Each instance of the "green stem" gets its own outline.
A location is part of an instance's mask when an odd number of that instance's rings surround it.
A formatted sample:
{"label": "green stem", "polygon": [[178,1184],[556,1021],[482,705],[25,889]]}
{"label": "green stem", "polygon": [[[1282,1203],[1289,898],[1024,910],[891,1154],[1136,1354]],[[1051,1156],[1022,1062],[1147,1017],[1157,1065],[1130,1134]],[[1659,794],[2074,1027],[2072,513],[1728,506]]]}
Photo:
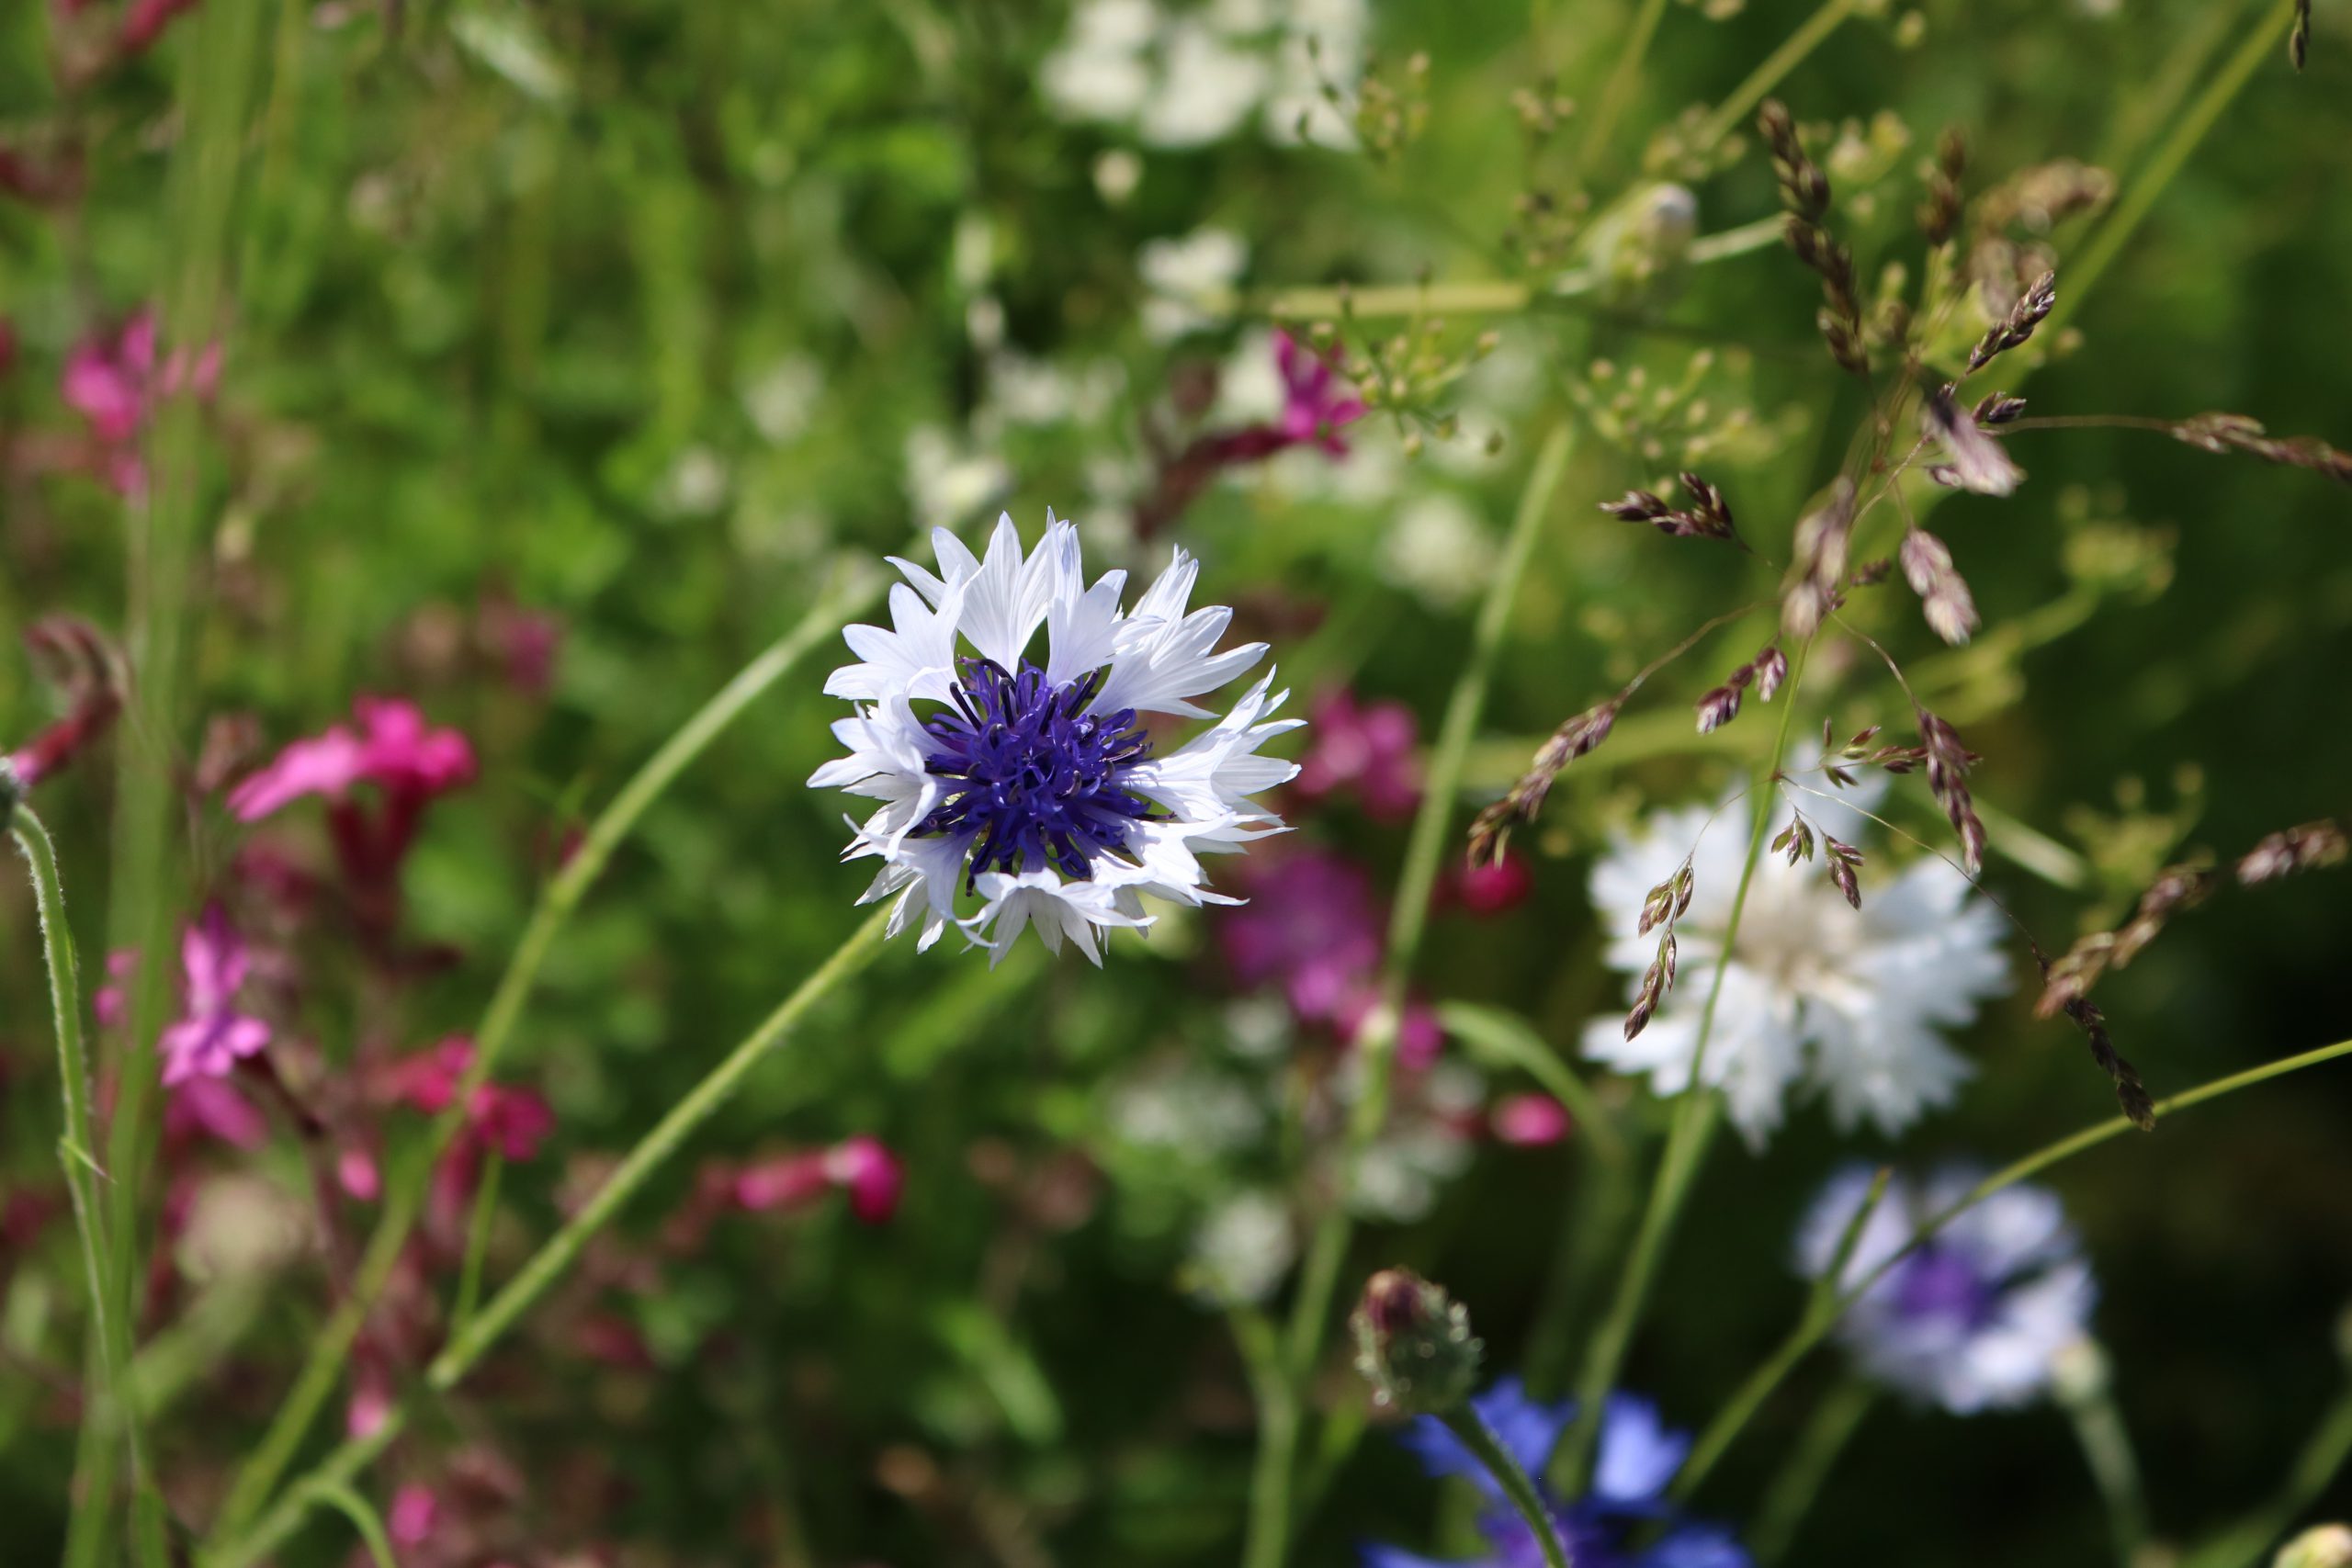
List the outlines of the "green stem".
{"label": "green stem", "polygon": [[2062,271],[2059,299],[2039,331],[2052,341],[2078,307],[2082,298],[2130,242],[2159,197],[2257,68],[2277,51],[2277,41],[2293,16],[2296,0],[2277,0],[2173,128],[2077,258]]}
{"label": "green stem", "polygon": [[492,1149],[486,1153],[469,1222],[467,1245],[450,1320],[453,1332],[462,1330],[473,1316],[480,1298],[481,1282],[505,1163],[498,1150]]}
{"label": "green stem", "polygon": [[[1546,286],[1514,280],[1476,280],[1361,288],[1307,287],[1280,289],[1253,301],[1269,315],[1281,320],[1332,319],[1345,313],[1360,320],[1431,315],[1515,314],[1551,301],[1577,298],[1599,291],[1609,279],[1604,269],[1580,267],[1561,273]],[[1781,243],[1786,221],[1777,215],[1696,239],[1684,258],[1690,265],[1706,265],[1756,253]],[[1216,313],[1228,313],[1244,303],[1241,296],[1231,290],[1210,290],[1198,297],[1202,307]]]}
{"label": "green stem", "polygon": [[361,1537],[376,1568],[398,1568],[397,1560],[380,1517],[361,1495],[348,1483],[323,1480],[312,1483],[308,1490],[312,1498],[343,1513]]}
{"label": "green stem", "polygon": [[1274,1327],[1262,1314],[1253,1309],[1237,1309],[1231,1315],[1232,1330],[1243,1358],[1256,1404],[1260,1435],[1251,1474],[1244,1568],[1279,1568],[1287,1544],[1288,1525],[1293,1512],[1292,1490],[1299,1421],[1299,1400]]}
{"label": "green stem", "polygon": [[[879,908],[641,1138],[594,1194],[461,1331],[458,1332],[428,1368],[424,1382],[435,1394],[449,1393],[503,1336],[570,1269],[591,1241],[684,1145],[689,1137],[730,1100],[757,1066],[797,1031],[814,1009],[874,957],[880,946],[889,910]],[[299,1502],[290,1514],[281,1507],[259,1529],[220,1549],[207,1562],[218,1568],[244,1568],[272,1552],[301,1516]],[[290,1493],[298,1501],[324,1478],[349,1477],[366,1459],[353,1459],[375,1440],[348,1439]],[[394,1413],[404,1417],[409,1402],[402,1400]]]}
{"label": "green stem", "polygon": [[[1424,791],[1412,828],[1389,926],[1381,978],[1381,1000],[1356,1043],[1363,1080],[1347,1128],[1341,1182],[1351,1179],[1356,1163],[1385,1121],[1398,1022],[1447,842],[1464,761],[1510,624],[1510,613],[1571,453],[1573,428],[1564,421],[1551,431],[1537,452],[1504,553],[1477,615],[1470,650],[1453,687],[1431,757]],[[1294,1390],[1302,1390],[1318,1360],[1352,1226],[1343,1190],[1334,1194],[1312,1237],[1286,1333],[1286,1372]],[[1251,1568],[1274,1568],[1285,1559],[1291,1521],[1287,1504],[1279,1515],[1252,1516],[1243,1560]],[[1296,1466],[1297,1423],[1283,1430],[1261,1429],[1261,1473],[1278,1472],[1286,1495]]]}
{"label": "green stem", "polygon": [[2211,1542],[2188,1553],[2186,1568],[2251,1568],[2319,1498],[2352,1458],[2352,1387],[2338,1395],[2305,1445],[2277,1496]]}
{"label": "green stem", "polygon": [[1657,1270],[1720,1120],[1720,1097],[1705,1083],[1703,1070],[1726,978],[1736,946],[1749,890],[1773,821],[1773,780],[1778,777],[1788,750],[1799,692],[1811,644],[1799,647],[1782,701],[1781,722],[1770,755],[1758,771],[1749,806],[1753,823],[1708,993],[1701,1013],[1687,1086],[1673,1122],[1635,1240],[1609,1313],[1590,1341],[1577,1385],[1578,1412],[1555,1465],[1565,1495],[1578,1495],[1597,1438],[1600,1419],[1608,1395],[1613,1391]]}
{"label": "green stem", "polygon": [[1763,1496],[1748,1540],[1755,1561],[1768,1568],[1784,1557],[1836,1464],[1877,1398],[1875,1388],[1859,1378],[1850,1378],[1838,1384],[1824,1397]]}
{"label": "green stem", "polygon": [[[140,1205],[149,1152],[158,1130],[154,1048],[165,1004],[165,965],[174,913],[182,901],[171,874],[179,771],[176,761],[188,612],[205,524],[201,489],[207,451],[198,396],[185,386],[155,411],[151,497],[130,507],[126,624],[133,709],[121,729],[108,914],[112,945],[138,952],[137,974],[128,987],[128,1018],[107,1143],[107,1289],[124,1344],[132,1337],[144,1282]],[[219,338],[250,83],[256,56],[259,0],[220,0],[196,17],[176,78],[182,124],[172,152],[165,226],[173,268],[163,295],[164,352],[197,353]],[[144,1568],[165,1568],[169,1561],[163,1501],[151,1474],[136,1474],[130,1517],[134,1557]],[[76,1507],[110,1507],[111,1477],[94,1473]],[[100,1447],[101,1471],[111,1463],[112,1449]]]}
{"label": "green stem", "polygon": [[1573,167],[1579,175],[1589,164],[1594,153],[1605,144],[1628,100],[1665,11],[1665,0],[1644,0],[1580,138]]}
{"label": "green stem", "polygon": [[2103,1364],[2091,1386],[2069,1391],[2062,1378],[2060,1401],[2069,1419],[2106,1510],[2118,1568],[2132,1568],[2148,1534],[2148,1518],[2140,1470],[2129,1434],[2104,1369],[2105,1350],[2094,1344],[2085,1344],[2079,1350]]}
{"label": "green stem", "polygon": [[404,1248],[434,1165],[462,1125],[463,1108],[496,1066],[534,989],[552,943],[639,818],[726,728],[824,638],[879,596],[877,578],[837,581],[794,626],[716,694],[640,768],[594,821],[561,871],[547,886],[473,1035],[476,1054],[448,1110],[434,1122],[419,1156],[390,1173],[386,1201],[348,1293],[330,1316],[261,1443],[238,1475],[216,1529],[233,1536],[253,1519],[290,1462],[321,1407],[340,1382],[348,1352]]}
{"label": "green stem", "polygon": [[[2136,1130],[2133,1122],[2120,1114],[2061,1138],[1985,1178],[1960,1201],[1924,1223],[1902,1247],[1849,1290],[1804,1314],[1790,1334],[1747,1379],[1699,1438],[1673,1488],[1678,1497],[1693,1494],[1763,1403],[1847,1310],[1904,1258],[1975,1203],[2087,1150]],[[2352,1055],[2351,1039],[2228,1075],[2155,1102],[2159,1118],[2278,1077]]]}
{"label": "green stem", "polygon": [[1535,1537],[1548,1568],[1575,1568],[1538,1490],[1516,1459],[1496,1437],[1482,1416],[1473,1408],[1465,1405],[1440,1417],[1494,1478],[1505,1497]]}
{"label": "green stem", "polygon": [[[57,1147],[76,1221],[92,1317],[97,1386],[85,1411],[85,1430],[95,1435],[85,1452],[111,1451],[118,1438],[128,1460],[134,1487],[147,1495],[153,1487],[142,1422],[127,1381],[131,1357],[130,1323],[110,1303],[107,1287],[108,1219],[98,1184],[104,1173],[98,1162],[92,1114],[92,1077],[81,1026],[82,991],[76,950],[69,926],[53,843],[38,816],[19,803],[7,814],[6,795],[13,793],[13,778],[0,780],[0,810],[28,863],[39,916],[59,1058],[64,1126]],[[112,1496],[84,1496],[74,1499],[74,1512],[112,1510]],[[89,1466],[85,1481],[102,1473],[111,1487],[111,1465]],[[91,1541],[88,1526],[78,1539]]]}
{"label": "green stem", "polygon": [[1716,108],[1702,125],[1693,141],[1698,151],[1710,151],[1739,126],[1770,91],[1838,27],[1854,9],[1855,0],[1825,0],[1815,12],[1758,65]]}

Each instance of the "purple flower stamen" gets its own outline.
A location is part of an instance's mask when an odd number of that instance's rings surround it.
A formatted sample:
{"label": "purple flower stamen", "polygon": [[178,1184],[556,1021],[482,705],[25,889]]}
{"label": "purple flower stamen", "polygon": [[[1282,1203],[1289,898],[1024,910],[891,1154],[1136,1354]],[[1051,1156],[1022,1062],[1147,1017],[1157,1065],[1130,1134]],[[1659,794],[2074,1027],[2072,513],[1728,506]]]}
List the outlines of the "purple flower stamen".
{"label": "purple flower stamen", "polygon": [[994,869],[1015,873],[1052,866],[1072,880],[1088,880],[1093,853],[1125,849],[1132,824],[1153,815],[1150,804],[1124,786],[1127,771],[1149,754],[1149,742],[1130,708],[1097,715],[1086,707],[1101,688],[1103,671],[1057,686],[1039,665],[1024,660],[1016,675],[989,659],[961,659],[963,679],[952,693],[955,708],[929,718],[923,727],[936,747],[925,760],[928,773],[949,782],[944,800],[913,830],[919,836],[978,832],[967,880]]}

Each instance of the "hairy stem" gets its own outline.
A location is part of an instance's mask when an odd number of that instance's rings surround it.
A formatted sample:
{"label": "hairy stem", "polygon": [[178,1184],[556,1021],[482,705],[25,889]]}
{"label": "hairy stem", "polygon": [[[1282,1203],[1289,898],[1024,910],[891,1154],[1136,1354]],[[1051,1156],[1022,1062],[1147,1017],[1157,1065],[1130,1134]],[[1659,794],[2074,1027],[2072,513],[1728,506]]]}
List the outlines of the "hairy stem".
{"label": "hairy stem", "polygon": [[[1430,763],[1424,793],[1415,818],[1391,918],[1381,976],[1381,1000],[1357,1040],[1363,1083],[1347,1128],[1341,1182],[1351,1179],[1355,1165],[1385,1121],[1399,1020],[1449,834],[1466,753],[1508,630],[1511,610],[1572,449],[1572,427],[1565,422],[1552,429],[1536,455],[1504,555],[1479,611],[1468,656],[1454,683]],[[1310,1242],[1284,1342],[1285,1372],[1293,1391],[1303,1391],[1319,1357],[1352,1227],[1343,1190],[1335,1193]],[[1295,1475],[1298,1424],[1293,1420],[1283,1430],[1261,1429],[1260,1475],[1276,1497],[1252,1511],[1243,1560],[1251,1568],[1276,1568],[1286,1557],[1291,1519],[1289,1495]]]}
{"label": "hairy stem", "polygon": [[[434,1122],[417,1156],[389,1171],[385,1203],[349,1290],[322,1329],[263,1439],[240,1472],[220,1515],[218,1533],[233,1536],[254,1517],[290,1462],[319,1411],[339,1382],[348,1352],[404,1248],[436,1159],[458,1134],[475,1090],[489,1077],[510,1039],[556,938],[640,817],[729,725],[822,640],[878,596],[879,581],[870,577],[837,582],[795,625],[699,708],[633,776],[593,823],[571,858],[545,889],[473,1035],[476,1053],[447,1110]],[[468,1269],[478,1278],[481,1263],[472,1254],[486,1227],[469,1242]]]}
{"label": "hairy stem", "polygon": [[1753,823],[1713,973],[1699,1021],[1688,1084],[1677,1110],[1636,1235],[1609,1313],[1590,1340],[1577,1383],[1578,1412],[1554,1465],[1565,1495],[1578,1493],[1596,1442],[1602,1406],[1616,1382],[1656,1273],[1720,1119],[1720,1097],[1704,1080],[1703,1072],[1726,977],[1736,946],[1749,890],[1773,821],[1771,784],[1782,767],[1792,735],[1797,699],[1811,644],[1800,645],[1784,692],[1781,722],[1770,757],[1758,769],[1750,804]]}
{"label": "hairy stem", "polygon": [[[521,1317],[569,1270],[590,1242],[701,1127],[732,1098],[753,1069],[797,1030],[815,1008],[869,962],[879,949],[889,911],[880,908],[871,916],[642,1137],[594,1193],[448,1344],[426,1370],[425,1384],[436,1395],[452,1390]],[[244,1568],[271,1553],[301,1517],[301,1501],[322,1483],[346,1480],[382,1446],[372,1438],[347,1439],[290,1492],[291,1509],[276,1509],[261,1528],[220,1548],[207,1560],[209,1568]],[[395,1406],[395,1419],[405,1416],[408,1401]]]}
{"label": "hairy stem", "polygon": [[1476,1409],[1464,1405],[1441,1417],[1448,1427],[1489,1472],[1507,1500],[1529,1529],[1540,1547],[1546,1568],[1575,1568],[1553,1519],[1534,1484],[1516,1459],[1498,1438]]}
{"label": "hairy stem", "polygon": [[[10,829],[28,863],[39,917],[59,1057],[63,1122],[58,1150],[76,1222],[91,1311],[95,1396],[85,1401],[85,1454],[121,1448],[128,1460],[133,1485],[142,1494],[153,1493],[141,1417],[127,1380],[131,1359],[130,1324],[107,1292],[108,1216],[98,1186],[105,1173],[98,1162],[92,1112],[92,1077],[81,1026],[83,1000],[76,949],[68,922],[53,843],[38,817],[19,804],[8,818]],[[112,1496],[76,1496],[74,1509],[111,1510],[116,1505]],[[91,1540],[88,1525],[79,1539]]]}
{"label": "hairy stem", "polygon": [[[1677,1496],[1687,1496],[1696,1490],[1763,1403],[1847,1310],[1903,1259],[1975,1203],[2087,1150],[2138,1129],[2129,1118],[2119,1114],[2061,1138],[1985,1178],[1958,1203],[1928,1220],[1897,1250],[1849,1290],[1806,1313],[1790,1334],[1744,1382],[1699,1438],[1673,1488]],[[2162,1117],[2269,1080],[2352,1055],[2350,1039],[2228,1075],[2156,1101],[2155,1111]]]}

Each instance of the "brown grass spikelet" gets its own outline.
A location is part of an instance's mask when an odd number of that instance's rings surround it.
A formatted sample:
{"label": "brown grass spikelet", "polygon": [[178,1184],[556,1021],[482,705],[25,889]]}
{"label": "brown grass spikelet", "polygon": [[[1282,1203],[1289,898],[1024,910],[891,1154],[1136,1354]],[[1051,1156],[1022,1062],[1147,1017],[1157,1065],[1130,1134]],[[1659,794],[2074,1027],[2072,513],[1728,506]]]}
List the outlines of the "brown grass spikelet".
{"label": "brown grass spikelet", "polygon": [[1947,644],[1964,645],[1980,624],[1971,592],[1962,577],[1957,571],[1948,547],[1938,537],[1915,525],[1906,532],[1898,554],[1905,578],[1922,602],[1924,614],[1931,628]]}
{"label": "brown grass spikelet", "polygon": [[1800,520],[1792,536],[1792,567],[1783,595],[1781,625],[1785,635],[1797,639],[1811,636],[1834,606],[1845,574],[1856,502],[1856,490],[1850,479],[1840,475],[1826,502]]}
{"label": "brown grass spikelet", "polygon": [[2308,870],[2330,867],[2342,863],[2352,850],[2344,829],[2333,821],[2323,820],[2303,824],[2268,835],[2237,862],[2233,872],[2240,886],[2250,886]]}
{"label": "brown grass spikelet", "polygon": [[1689,498],[1689,505],[1678,509],[1654,492],[1634,489],[1617,501],[1600,503],[1599,509],[1622,521],[1645,524],[1670,537],[1703,537],[1739,543],[1733,514],[1720,490],[1695,473],[1687,471],[1679,474],[1679,483]]}
{"label": "brown grass spikelet", "polygon": [[1981,874],[1985,840],[1984,829],[1975,811],[1965,776],[1978,756],[1968,750],[1955,729],[1946,720],[1922,706],[1915,708],[1929,789],[1960,836],[1964,867],[1972,877]]}
{"label": "brown grass spikelet", "polygon": [[2152,1133],[2156,1125],[2155,1106],[2135,1067],[2116,1051],[2100,1009],[2079,997],[2067,1004],[2064,1010],[2085,1033],[2094,1061],[2110,1077],[2121,1112],[2140,1130]]}
{"label": "brown grass spikelet", "polygon": [[1930,477],[1946,485],[1986,495],[2006,496],[2013,492],[2026,476],[1996,439],[1985,434],[1973,416],[1960,410],[1949,387],[1940,388],[1921,405],[1922,430],[1939,443],[1946,461],[1929,467]]}
{"label": "brown grass spikelet", "polygon": [[2344,484],[2352,485],[2352,455],[2312,437],[2273,438],[2259,421],[2239,414],[2211,411],[2178,422],[2169,428],[2175,438],[2210,453],[2242,452],[2278,465],[2300,468],[2324,475]]}
{"label": "brown grass spikelet", "polygon": [[1474,865],[1498,863],[1513,824],[1532,821],[1558,774],[1574,760],[1589,753],[1607,738],[1625,695],[1622,693],[1564,721],[1539,749],[1529,768],[1501,798],[1480,810],[1470,828],[1468,855]]}
{"label": "brown grass spikelet", "polygon": [[2045,271],[2020,295],[2005,318],[1990,327],[1971,354],[1967,368],[1973,374],[1995,357],[2027,342],[2055,305],[2054,272]]}

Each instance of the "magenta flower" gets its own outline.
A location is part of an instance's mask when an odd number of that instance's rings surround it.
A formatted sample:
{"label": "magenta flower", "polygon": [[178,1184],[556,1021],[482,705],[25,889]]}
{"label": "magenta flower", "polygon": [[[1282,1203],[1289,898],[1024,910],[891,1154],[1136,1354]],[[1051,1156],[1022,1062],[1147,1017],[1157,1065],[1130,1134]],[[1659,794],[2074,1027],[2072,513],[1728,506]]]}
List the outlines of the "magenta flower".
{"label": "magenta flower", "polygon": [[404,1547],[423,1546],[432,1538],[439,1518],[439,1503],[431,1489],[420,1483],[409,1483],[401,1486],[395,1494],[385,1518],[385,1530],[394,1544]]}
{"label": "magenta flower", "polygon": [[209,397],[217,386],[221,361],[219,344],[209,345],[191,359],[184,351],[175,352],[157,367],[157,326],[153,310],[144,308],[131,314],[110,342],[101,335],[85,338],[68,355],[61,387],[62,399],[86,420],[105,454],[109,481],[120,495],[135,498],[144,494],[147,474],[136,446],[159,401],[186,389]]}
{"label": "magenta flower", "polygon": [[704,1186],[736,1207],[754,1212],[791,1212],[807,1206],[830,1190],[846,1191],[852,1211],[861,1222],[872,1224],[887,1223],[894,1214],[903,1186],[903,1168],[877,1139],[857,1134],[828,1149],[795,1152],[729,1170],[723,1168],[706,1173]]}
{"label": "magenta flower", "polygon": [[1533,876],[1524,858],[1513,851],[1508,851],[1496,862],[1467,864],[1460,870],[1452,886],[1465,911],[1476,917],[1491,917],[1506,912],[1524,901],[1533,891]]}
{"label": "magenta flower", "polygon": [[1522,1093],[1505,1097],[1494,1106],[1490,1122],[1496,1137],[1504,1144],[1522,1147],[1548,1146],[1566,1139],[1573,1126],[1567,1111],[1557,1100],[1541,1094]]}
{"label": "magenta flower", "polygon": [[[553,1112],[542,1097],[529,1089],[485,1082],[476,1088],[467,1108],[466,1129],[469,1141],[478,1148],[493,1150],[508,1162],[524,1162],[535,1157],[542,1142],[554,1129]],[[474,1043],[466,1036],[450,1036],[428,1050],[407,1058],[394,1069],[393,1093],[421,1112],[436,1115],[454,1103],[458,1088],[474,1057]]]}
{"label": "magenta flower", "polygon": [[174,1087],[198,1077],[222,1077],[241,1060],[260,1052],[271,1040],[272,1031],[265,1021],[235,1011],[235,998],[250,968],[246,948],[217,904],[208,907],[200,921],[185,929],[182,944],[184,1017],[165,1029],[158,1042],[164,1084]]}
{"label": "magenta flower", "polygon": [[1383,949],[1384,912],[1365,872],[1332,852],[1308,849],[1276,857],[1254,857],[1244,864],[1241,879],[1250,901],[1228,912],[1216,928],[1226,955],[1243,987],[1279,985],[1295,1015],[1305,1021],[1339,1023],[1343,1008],[1377,968]]}
{"label": "magenta flower", "polygon": [[1308,732],[1312,739],[1295,785],[1301,796],[1316,801],[1344,792],[1354,792],[1367,816],[1385,822],[1408,818],[1419,804],[1421,784],[1418,750],[1418,723],[1411,710],[1401,703],[1388,700],[1361,706],[1351,692],[1340,688],[1319,698],[1311,713]]}
{"label": "magenta flower", "polygon": [[894,1215],[903,1189],[904,1174],[900,1163],[878,1140],[860,1134],[847,1139],[826,1154],[827,1174],[848,1193],[852,1211],[859,1220],[871,1224],[886,1223]]}
{"label": "magenta flower", "polygon": [[1332,456],[1344,456],[1349,449],[1338,431],[1363,415],[1366,406],[1340,375],[1335,361],[1299,344],[1287,332],[1275,333],[1277,363],[1284,384],[1285,402],[1279,424],[1282,434],[1290,445],[1315,444]]}
{"label": "magenta flower", "polygon": [[354,702],[361,733],[337,724],[318,736],[291,742],[269,763],[243,781],[229,794],[228,807],[240,819],[250,822],[266,818],[303,795],[321,795],[339,803],[360,782],[374,783],[393,803],[421,801],[470,782],[475,773],[475,758],[466,737],[453,729],[430,729],[419,707],[405,699],[361,697]]}
{"label": "magenta flower", "polygon": [[256,1149],[267,1141],[268,1124],[266,1113],[243,1092],[232,1078],[196,1076],[175,1085],[164,1111],[165,1138],[176,1141],[200,1137],[213,1138],[242,1149]]}

